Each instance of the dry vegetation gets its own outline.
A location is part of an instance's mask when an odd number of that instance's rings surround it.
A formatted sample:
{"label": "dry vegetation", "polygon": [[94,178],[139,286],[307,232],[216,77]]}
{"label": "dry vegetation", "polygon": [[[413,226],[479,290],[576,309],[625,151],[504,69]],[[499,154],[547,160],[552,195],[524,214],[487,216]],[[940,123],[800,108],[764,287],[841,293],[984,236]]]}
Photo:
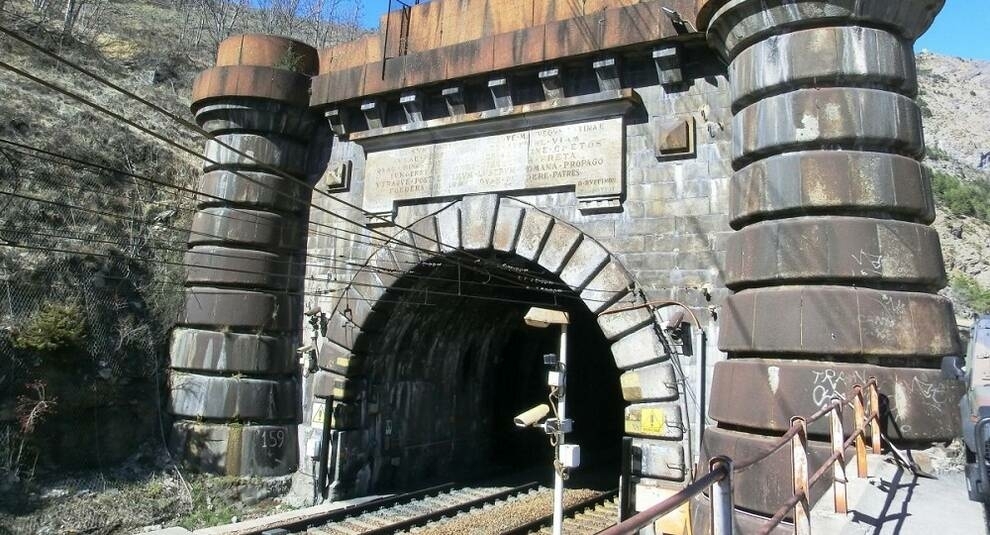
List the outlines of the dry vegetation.
{"label": "dry vegetation", "polygon": [[[188,194],[140,180],[134,176],[194,188],[201,164],[196,157],[118,123],[100,111],[6,70],[0,70],[0,139],[74,158],[76,163],[40,158],[18,147],[0,143],[0,533],[130,533],[150,523],[202,527],[271,510],[287,481],[255,482],[181,475],[162,448],[168,423],[161,411],[167,338],[181,301],[181,262],[193,201]],[[211,64],[216,43],[229,33],[256,31],[284,33],[318,44],[355,36],[359,4],[340,0],[275,0],[259,11],[244,1],[196,0],[121,1],[97,0],[0,0],[0,24],[180,116],[187,117],[193,76]],[[204,141],[194,133],[109,88],[5,36],[0,36],[0,60],[116,112],[198,153]]]}

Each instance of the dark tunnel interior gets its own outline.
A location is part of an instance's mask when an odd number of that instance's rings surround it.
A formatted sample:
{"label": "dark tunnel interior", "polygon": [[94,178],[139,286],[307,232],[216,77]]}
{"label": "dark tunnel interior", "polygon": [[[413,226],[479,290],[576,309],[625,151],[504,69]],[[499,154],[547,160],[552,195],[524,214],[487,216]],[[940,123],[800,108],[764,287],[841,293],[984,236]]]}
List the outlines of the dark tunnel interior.
{"label": "dark tunnel interior", "polygon": [[[622,432],[623,406],[617,371],[606,340],[591,313],[570,289],[536,264],[517,257],[489,256],[485,265],[504,264],[510,267],[509,281],[496,278],[507,272],[459,267],[452,259],[471,265],[475,258],[442,257],[419,265],[396,283],[375,309],[377,327],[368,346],[367,373],[369,403],[376,409],[371,418],[371,491],[393,492],[453,481],[467,481],[545,467],[548,477],[553,453],[548,436],[538,429],[518,429],[513,423],[514,416],[535,405],[548,402],[547,370],[542,355],[558,352],[559,328],[554,325],[544,329],[527,326],[522,319],[531,305],[569,311],[567,417],[574,419],[574,430],[566,441],[582,445],[582,464],[578,471],[591,472],[597,467],[617,471]],[[547,279],[561,291],[555,294],[540,290],[534,280]]]}

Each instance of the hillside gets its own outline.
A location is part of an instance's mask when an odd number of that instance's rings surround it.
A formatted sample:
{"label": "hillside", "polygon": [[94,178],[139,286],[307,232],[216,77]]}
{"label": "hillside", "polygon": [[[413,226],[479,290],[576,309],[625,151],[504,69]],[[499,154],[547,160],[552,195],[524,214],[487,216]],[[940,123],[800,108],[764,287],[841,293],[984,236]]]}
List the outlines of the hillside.
{"label": "hillside", "polygon": [[990,74],[990,62],[965,59],[928,53],[918,55],[919,93],[918,101],[925,119],[925,135],[928,152],[927,163],[935,174],[938,215],[935,225],[939,232],[952,285],[945,293],[954,299],[958,315],[965,319],[975,313],[990,312],[990,197]]}
{"label": "hillside", "polygon": [[[0,144],[0,299],[0,535],[9,527],[16,532],[65,531],[131,532],[145,525],[172,524],[199,527],[257,514],[277,506],[270,496],[284,491],[285,480],[267,484],[183,476],[163,451],[162,401],[167,337],[177,310],[182,285],[181,260],[193,198],[141,178],[194,188],[201,163],[195,156],[119,124],[86,105],[4,70],[0,82],[0,139],[21,145]],[[279,25],[308,42],[345,40],[355,35],[355,25],[280,19],[269,13],[247,10],[226,28],[214,29],[196,3],[180,0],[92,1],[66,33],[58,2],[0,0],[0,24],[185,118],[194,75],[211,64],[218,32],[269,31]],[[955,300],[960,316],[990,310],[990,63],[922,53],[918,65],[930,166],[935,170],[939,213],[936,223],[954,285],[944,292]],[[202,138],[115,91],[7,37],[0,37],[0,59],[137,121],[196,153],[202,146]],[[51,153],[43,156],[23,147],[35,147]],[[67,468],[86,472],[64,476]]]}

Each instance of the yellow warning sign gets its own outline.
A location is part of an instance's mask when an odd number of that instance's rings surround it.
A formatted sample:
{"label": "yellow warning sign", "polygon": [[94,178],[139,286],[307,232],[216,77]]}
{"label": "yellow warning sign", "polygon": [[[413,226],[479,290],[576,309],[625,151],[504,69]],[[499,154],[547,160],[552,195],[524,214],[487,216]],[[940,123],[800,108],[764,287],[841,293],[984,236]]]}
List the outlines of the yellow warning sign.
{"label": "yellow warning sign", "polygon": [[325,419],[325,410],[326,404],[323,402],[318,402],[313,404],[311,423],[313,427],[322,426]]}
{"label": "yellow warning sign", "polygon": [[641,412],[641,429],[643,433],[654,435],[663,435],[665,428],[665,416],[663,411],[659,409],[649,408],[644,408]]}

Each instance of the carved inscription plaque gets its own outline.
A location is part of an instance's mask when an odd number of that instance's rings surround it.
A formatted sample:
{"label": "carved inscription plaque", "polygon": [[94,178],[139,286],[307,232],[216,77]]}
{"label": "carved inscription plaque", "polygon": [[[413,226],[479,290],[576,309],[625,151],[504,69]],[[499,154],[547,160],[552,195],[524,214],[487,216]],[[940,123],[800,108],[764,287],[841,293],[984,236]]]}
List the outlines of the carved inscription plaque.
{"label": "carved inscription plaque", "polygon": [[368,154],[365,171],[364,208],[373,213],[391,213],[394,201],[460,195],[471,193],[553,188],[572,185],[578,197],[597,198],[621,195],[623,167],[623,119],[617,118],[542,128],[519,132],[373,152]]}

